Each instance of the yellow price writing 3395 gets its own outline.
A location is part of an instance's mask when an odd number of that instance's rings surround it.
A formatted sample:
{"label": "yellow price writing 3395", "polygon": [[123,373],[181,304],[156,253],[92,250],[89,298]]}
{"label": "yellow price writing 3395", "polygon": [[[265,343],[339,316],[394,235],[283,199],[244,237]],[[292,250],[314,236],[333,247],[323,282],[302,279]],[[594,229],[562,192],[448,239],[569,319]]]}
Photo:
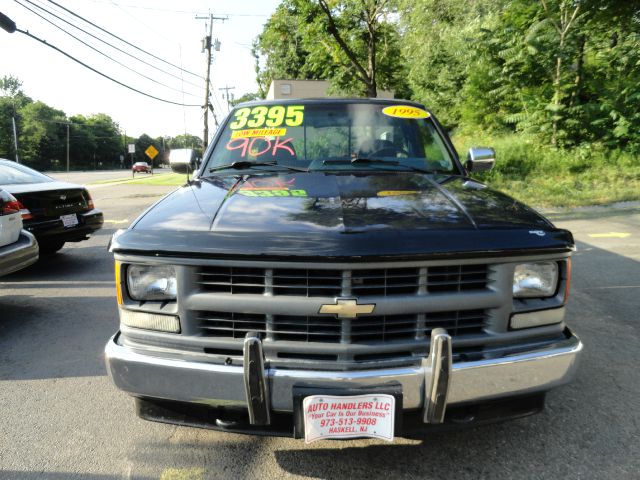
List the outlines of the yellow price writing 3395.
{"label": "yellow price writing 3395", "polygon": [[279,105],[267,107],[262,105],[251,108],[246,107],[238,109],[234,114],[235,119],[230,125],[231,130],[236,130],[244,128],[279,127],[285,125],[289,127],[294,127],[299,126],[303,123],[304,117],[304,105],[293,105],[285,106]]}

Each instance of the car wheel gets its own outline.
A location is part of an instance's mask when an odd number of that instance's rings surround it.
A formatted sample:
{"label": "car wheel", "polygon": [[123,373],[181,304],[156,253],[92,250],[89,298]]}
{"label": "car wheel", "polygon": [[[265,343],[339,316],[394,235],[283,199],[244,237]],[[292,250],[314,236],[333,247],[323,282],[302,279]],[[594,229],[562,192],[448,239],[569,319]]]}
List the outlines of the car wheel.
{"label": "car wheel", "polygon": [[45,244],[39,244],[39,250],[41,255],[49,255],[53,254],[62,249],[65,243],[64,241],[55,241],[53,242],[49,242]]}

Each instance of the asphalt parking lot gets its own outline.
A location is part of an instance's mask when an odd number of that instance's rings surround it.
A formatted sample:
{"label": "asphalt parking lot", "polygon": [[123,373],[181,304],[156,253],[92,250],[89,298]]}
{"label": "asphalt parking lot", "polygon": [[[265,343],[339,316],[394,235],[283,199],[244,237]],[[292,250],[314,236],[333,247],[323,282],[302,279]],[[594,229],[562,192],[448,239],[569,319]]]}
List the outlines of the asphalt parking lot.
{"label": "asphalt parking lot", "polygon": [[[640,347],[640,207],[551,215],[558,225],[573,230],[580,248],[574,257],[573,286],[567,321],[586,344],[581,366],[575,382],[548,394],[546,410],[540,415],[506,423],[455,432],[432,434],[419,441],[399,439],[393,444],[364,440],[316,443],[306,447],[303,441],[284,438],[254,437],[145,422],[134,416],[132,399],[115,389],[106,374],[102,352],[107,339],[118,329],[112,259],[106,248],[113,231],[127,226],[146,207],[172,188],[122,184],[89,186],[97,207],[105,212],[105,227],[88,241],[66,246],[59,254],[43,259],[28,269],[0,279],[0,479],[138,479],[321,478],[512,479],[521,478],[640,479],[640,371],[636,362]],[[90,175],[71,180],[85,182],[94,178]]]}

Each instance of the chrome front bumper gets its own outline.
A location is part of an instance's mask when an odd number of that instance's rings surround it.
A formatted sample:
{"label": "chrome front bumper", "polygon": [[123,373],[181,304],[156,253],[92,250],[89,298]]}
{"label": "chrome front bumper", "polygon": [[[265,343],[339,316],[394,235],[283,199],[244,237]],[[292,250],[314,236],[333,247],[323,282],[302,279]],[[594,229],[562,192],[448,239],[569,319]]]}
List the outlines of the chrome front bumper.
{"label": "chrome front bumper", "polygon": [[136,352],[118,343],[119,333],[110,339],[105,350],[106,362],[109,373],[117,387],[137,397],[155,398],[216,406],[240,407],[248,409],[252,424],[264,425],[269,423],[269,412],[294,412],[293,388],[307,386],[333,388],[362,388],[386,385],[401,385],[403,397],[403,410],[422,409],[425,423],[441,423],[447,406],[542,392],[569,382],[575,373],[582,348],[580,340],[568,330],[566,339],[534,350],[493,359],[452,363],[450,338],[443,329],[435,329],[432,335],[431,353],[420,366],[360,371],[338,371],[284,370],[265,368],[261,356],[262,349],[259,338],[249,335],[245,341],[244,366],[221,365],[164,358]]}

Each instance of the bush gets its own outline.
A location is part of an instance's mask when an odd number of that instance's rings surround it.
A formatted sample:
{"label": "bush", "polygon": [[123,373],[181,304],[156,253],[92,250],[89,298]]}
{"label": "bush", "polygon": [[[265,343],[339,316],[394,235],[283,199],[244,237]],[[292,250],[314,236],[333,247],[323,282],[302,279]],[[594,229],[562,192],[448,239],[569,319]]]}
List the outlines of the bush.
{"label": "bush", "polygon": [[583,145],[570,149],[555,149],[541,144],[530,136],[518,134],[495,135],[482,137],[468,134],[457,134],[452,138],[462,159],[466,158],[466,152],[470,146],[492,146],[496,151],[496,167],[490,172],[477,175],[478,179],[518,199],[534,205],[545,207],[567,207],[603,204],[640,199],[640,158],[634,152],[622,150],[608,150],[597,144]]}

